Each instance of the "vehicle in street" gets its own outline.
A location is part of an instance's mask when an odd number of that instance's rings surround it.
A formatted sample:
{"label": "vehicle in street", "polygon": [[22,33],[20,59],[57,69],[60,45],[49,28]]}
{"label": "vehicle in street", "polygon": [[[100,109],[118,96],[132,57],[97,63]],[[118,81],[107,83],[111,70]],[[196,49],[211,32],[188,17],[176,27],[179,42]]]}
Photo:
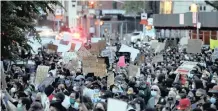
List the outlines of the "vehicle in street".
{"label": "vehicle in street", "polygon": [[[44,26],[42,27],[35,27],[37,33],[39,34],[40,38],[50,38],[55,39],[55,37],[57,33],[52,30],[51,28]],[[37,35],[31,32],[30,31],[27,35],[28,38],[32,38],[33,37]]]}
{"label": "vehicle in street", "polygon": [[62,32],[55,36],[57,37],[54,39],[59,40],[72,42],[73,41],[79,41],[83,43],[86,43],[87,42],[87,38],[82,34],[78,31],[73,31],[75,32]]}

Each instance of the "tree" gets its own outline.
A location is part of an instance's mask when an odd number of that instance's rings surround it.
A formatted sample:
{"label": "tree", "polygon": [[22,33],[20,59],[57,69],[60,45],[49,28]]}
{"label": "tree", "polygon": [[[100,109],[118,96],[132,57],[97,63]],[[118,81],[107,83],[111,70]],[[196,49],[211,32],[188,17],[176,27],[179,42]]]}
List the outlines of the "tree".
{"label": "tree", "polygon": [[210,1],[206,0],[205,3],[213,7],[217,10],[218,10],[218,1]]}
{"label": "tree", "polygon": [[11,59],[20,57],[20,51],[18,50],[22,49],[25,50],[29,52],[33,49],[31,47],[28,43],[29,39],[25,37],[25,32],[32,32],[37,34],[36,38],[40,43],[40,39],[34,27],[34,22],[36,18],[40,15],[40,13],[38,9],[41,8],[44,12],[49,13],[49,12],[54,13],[52,6],[60,6],[62,7],[61,3],[57,1],[2,1],[1,4],[1,10],[2,8],[1,15],[1,38],[2,42],[1,47],[1,54],[3,58],[6,58]]}
{"label": "tree", "polygon": [[150,11],[149,2],[150,1],[125,1],[123,7],[122,7],[128,14],[132,14],[136,15],[137,13],[137,15],[145,11],[146,12]]}

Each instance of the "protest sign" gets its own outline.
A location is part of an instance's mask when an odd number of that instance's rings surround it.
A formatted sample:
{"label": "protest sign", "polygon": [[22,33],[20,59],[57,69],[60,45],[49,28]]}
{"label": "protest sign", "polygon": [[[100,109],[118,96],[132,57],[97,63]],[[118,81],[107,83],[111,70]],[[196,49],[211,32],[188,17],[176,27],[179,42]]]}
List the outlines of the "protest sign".
{"label": "protest sign", "polygon": [[107,86],[108,88],[112,85],[114,84],[114,73],[112,72],[108,74],[107,81]]}
{"label": "protest sign", "polygon": [[193,53],[194,54],[201,53],[201,51],[202,41],[199,39],[190,39],[188,40],[187,53]]}
{"label": "protest sign", "polygon": [[119,59],[118,63],[116,64],[120,67],[126,67],[127,66],[125,62],[125,56],[121,56]]}
{"label": "protest sign", "polygon": [[49,66],[47,66],[39,65],[36,72],[35,84],[39,84],[42,83],[42,82],[47,76],[49,68]]}
{"label": "protest sign", "polygon": [[73,59],[77,59],[77,55],[78,56],[76,52],[65,52],[63,57],[63,61],[64,63],[68,63],[69,61]]}
{"label": "protest sign", "polygon": [[115,54],[112,50],[108,49],[105,49],[101,51],[101,56],[104,57],[108,57],[109,58],[109,62],[112,64],[114,62],[114,58]]}
{"label": "protest sign", "polygon": [[155,58],[152,59],[152,63],[156,63],[164,61],[163,60],[163,55],[160,54],[153,57]]}
{"label": "protest sign", "polygon": [[181,46],[189,44],[188,43],[189,38],[188,37],[184,37],[182,38],[181,38],[179,43],[180,43]]}
{"label": "protest sign", "polygon": [[60,44],[64,45],[68,45],[69,43],[69,41],[60,40]]}
{"label": "protest sign", "polygon": [[213,53],[211,57],[212,58],[212,62],[215,62],[216,59],[218,59],[218,48],[215,48]]}
{"label": "protest sign", "polygon": [[131,53],[129,52],[116,52],[116,59],[117,57],[116,62],[118,62],[119,58],[119,57],[124,56],[125,56],[125,61],[126,63],[130,63],[130,57]]}
{"label": "protest sign", "polygon": [[104,49],[105,49],[106,45],[106,41],[104,40],[100,40],[99,42],[98,40],[99,49],[100,51]]}
{"label": "protest sign", "polygon": [[77,71],[75,70],[79,68],[79,61],[77,59],[73,59],[71,60],[70,60],[66,66],[66,68],[70,70],[71,71]]}
{"label": "protest sign", "polygon": [[137,56],[140,51],[139,50],[132,47],[130,47],[126,45],[122,44],[120,49],[119,52],[130,52],[131,53],[130,57],[131,61],[134,61],[135,60]]}
{"label": "protest sign", "polygon": [[58,46],[57,45],[49,44],[48,45],[48,49],[53,51],[56,52],[57,52]]}
{"label": "protest sign", "polygon": [[91,43],[91,49],[89,50],[90,52],[91,53],[95,55],[98,55],[100,50],[99,47],[98,43]]}
{"label": "protest sign", "polygon": [[126,111],[127,109],[127,105],[129,105],[125,102],[120,100],[109,98],[108,100],[107,107],[107,111]]}
{"label": "protest sign", "polygon": [[198,63],[199,62],[184,61],[176,70],[175,73],[184,74],[188,74]]}
{"label": "protest sign", "polygon": [[128,66],[129,74],[129,76],[135,77],[137,74],[139,70],[138,71],[139,67],[140,66],[136,66],[131,64]]}
{"label": "protest sign", "polygon": [[78,50],[77,55],[78,53],[78,57],[82,59],[83,57],[87,57],[92,55],[85,47],[81,46],[82,47]]}
{"label": "protest sign", "polygon": [[53,77],[47,77],[38,85],[38,89],[43,89],[52,84],[55,80],[55,78]]}
{"label": "protest sign", "polygon": [[214,48],[218,47],[218,40],[216,40],[210,39],[210,49],[214,49]]}
{"label": "protest sign", "polygon": [[106,69],[106,65],[103,59],[100,58],[100,59],[94,56],[89,56],[91,57],[84,57],[83,60],[83,72],[86,73],[94,73],[95,76],[99,76],[101,77],[105,76],[107,71]]}
{"label": "protest sign", "polygon": [[158,53],[165,49],[165,43],[158,43],[158,45],[155,50],[155,53]]}

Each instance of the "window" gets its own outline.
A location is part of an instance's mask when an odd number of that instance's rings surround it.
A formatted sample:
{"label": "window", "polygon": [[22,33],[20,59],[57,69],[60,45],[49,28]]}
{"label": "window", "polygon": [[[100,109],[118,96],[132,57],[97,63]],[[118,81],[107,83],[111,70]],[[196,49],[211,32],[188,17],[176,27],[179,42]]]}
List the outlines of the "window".
{"label": "window", "polygon": [[113,4],[113,9],[117,9],[117,2],[115,1],[113,1],[112,6]]}
{"label": "window", "polygon": [[206,6],[204,6],[204,11],[206,11]]}
{"label": "window", "polygon": [[202,6],[200,6],[200,11],[202,11]]}
{"label": "window", "polygon": [[191,6],[189,6],[189,11],[191,11]]}

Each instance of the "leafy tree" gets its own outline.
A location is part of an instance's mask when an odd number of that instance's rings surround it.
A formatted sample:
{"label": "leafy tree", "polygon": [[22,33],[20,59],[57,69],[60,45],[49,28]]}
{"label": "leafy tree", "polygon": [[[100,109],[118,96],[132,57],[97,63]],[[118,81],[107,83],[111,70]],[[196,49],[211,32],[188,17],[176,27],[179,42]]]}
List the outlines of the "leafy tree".
{"label": "leafy tree", "polygon": [[140,14],[142,12],[149,10],[150,10],[149,3],[149,1],[125,1],[125,2],[122,8],[129,14],[135,14],[133,15]]}
{"label": "leafy tree", "polygon": [[217,10],[218,10],[218,1],[210,1],[206,0],[205,3],[213,7]]}
{"label": "leafy tree", "polygon": [[61,3],[57,1],[2,1],[1,4],[1,10],[2,8],[1,17],[1,41],[2,39],[1,46],[1,54],[3,58],[6,58],[11,59],[21,57],[20,53],[20,49],[30,52],[32,48],[31,47],[28,43],[28,41],[29,41],[27,37],[25,37],[25,32],[31,32],[36,33],[37,36],[35,37],[40,43],[40,39],[34,27],[34,22],[36,19],[40,14],[39,10],[37,9],[41,8],[44,12],[49,13],[49,12],[54,13],[52,6],[60,6],[62,7]]}

